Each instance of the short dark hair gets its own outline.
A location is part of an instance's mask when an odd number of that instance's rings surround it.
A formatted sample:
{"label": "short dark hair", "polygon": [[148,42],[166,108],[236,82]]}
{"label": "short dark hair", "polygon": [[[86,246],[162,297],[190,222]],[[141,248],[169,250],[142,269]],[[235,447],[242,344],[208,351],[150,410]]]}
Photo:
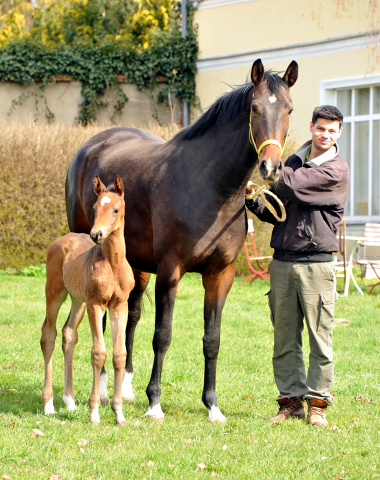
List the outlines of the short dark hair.
{"label": "short dark hair", "polygon": [[334,106],[330,105],[323,105],[315,108],[313,112],[312,119],[312,123],[314,126],[319,117],[320,118],[321,118],[333,121],[339,121],[339,127],[342,128],[343,120],[343,116],[341,112]]}

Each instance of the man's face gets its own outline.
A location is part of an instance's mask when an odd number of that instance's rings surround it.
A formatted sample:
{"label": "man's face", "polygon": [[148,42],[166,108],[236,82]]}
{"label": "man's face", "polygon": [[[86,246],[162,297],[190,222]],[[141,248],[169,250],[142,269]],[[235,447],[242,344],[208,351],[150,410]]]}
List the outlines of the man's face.
{"label": "man's face", "polygon": [[342,130],[339,126],[339,121],[333,121],[321,118],[318,118],[314,125],[310,121],[310,131],[312,134],[312,143],[315,148],[322,153],[328,150],[335,144],[337,139],[340,137]]}

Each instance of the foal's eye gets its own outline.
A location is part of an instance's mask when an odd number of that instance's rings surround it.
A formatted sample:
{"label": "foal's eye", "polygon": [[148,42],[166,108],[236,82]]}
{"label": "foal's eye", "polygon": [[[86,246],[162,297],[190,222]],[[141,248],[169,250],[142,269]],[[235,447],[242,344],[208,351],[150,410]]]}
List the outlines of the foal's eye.
{"label": "foal's eye", "polygon": [[291,109],[289,109],[288,115],[292,115],[291,114],[293,111],[292,107]]}
{"label": "foal's eye", "polygon": [[258,113],[258,109],[256,105],[252,105],[251,109],[252,107],[252,112],[256,114]]}
{"label": "foal's eye", "polygon": [[115,209],[114,212],[116,215],[119,211],[119,209]]}

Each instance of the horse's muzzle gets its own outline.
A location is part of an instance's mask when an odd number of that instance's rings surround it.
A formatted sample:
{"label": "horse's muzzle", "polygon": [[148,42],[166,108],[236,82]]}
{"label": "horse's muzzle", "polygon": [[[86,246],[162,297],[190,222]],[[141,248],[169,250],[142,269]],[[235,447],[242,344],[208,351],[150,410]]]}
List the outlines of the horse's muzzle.
{"label": "horse's muzzle", "polygon": [[103,234],[101,230],[95,232],[91,230],[90,235],[91,240],[96,244],[100,244],[102,242],[103,238]]}
{"label": "horse's muzzle", "polygon": [[261,176],[265,181],[270,182],[275,182],[278,180],[281,173],[283,164],[281,160],[277,158],[274,162],[269,156],[267,159],[264,159],[260,162],[259,169]]}

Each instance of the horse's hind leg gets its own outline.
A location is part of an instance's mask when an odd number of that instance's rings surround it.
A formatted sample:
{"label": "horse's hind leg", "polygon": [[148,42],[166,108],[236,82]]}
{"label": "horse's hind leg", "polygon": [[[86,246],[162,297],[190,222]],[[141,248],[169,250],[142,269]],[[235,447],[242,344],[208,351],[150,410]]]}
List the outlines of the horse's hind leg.
{"label": "horse's hind leg", "polygon": [[49,414],[54,413],[54,408],[53,399],[54,395],[52,387],[52,358],[55,345],[55,341],[57,334],[56,323],[59,310],[66,297],[67,292],[63,284],[62,276],[58,275],[51,275],[49,271],[49,264],[47,267],[47,280],[45,288],[46,300],[46,316],[42,328],[42,333],[40,343],[44,358],[44,384],[42,398],[44,405],[44,413]]}
{"label": "horse's hind leg", "polygon": [[123,374],[126,358],[126,349],[124,340],[127,320],[128,316],[128,306],[127,302],[118,303],[115,301],[110,306],[109,311],[113,345],[113,356],[114,378],[114,391],[111,406],[116,418],[116,424],[124,426],[128,424],[125,420],[122,409],[123,404],[122,393],[122,388]]}
{"label": "horse's hind leg", "polygon": [[126,331],[126,341],[125,339],[127,353],[127,357],[126,361],[122,387],[122,396],[123,400],[133,401],[135,397],[132,389],[133,367],[132,359],[135,328],[141,316],[141,306],[142,298],[150,279],[150,274],[134,270],[135,286],[131,292],[128,301],[128,321]]}
{"label": "horse's hind leg", "polygon": [[70,313],[67,320],[62,329],[62,348],[64,356],[65,382],[63,400],[68,410],[73,410],[76,408],[73,387],[73,358],[75,346],[77,344],[78,338],[77,328],[82,320],[85,312],[86,304],[72,297],[72,303]]}
{"label": "horse's hind leg", "polygon": [[182,273],[178,265],[171,263],[163,264],[162,261],[158,268],[155,290],[156,310],[155,331],[153,340],[154,362],[151,377],[146,391],[149,401],[149,408],[145,415],[152,420],[162,422],[165,418],[160,405],[161,385],[161,377],[164,359],[166,353],[171,342],[173,310],[179,281],[182,277]]}
{"label": "horse's hind leg", "polygon": [[215,276],[208,274],[203,274],[203,285],[205,289],[204,316],[204,320],[205,324],[203,342],[203,348],[205,360],[204,386],[202,399],[209,412],[209,418],[211,422],[225,423],[226,419],[217,406],[216,384],[216,367],[220,341],[221,316],[223,307],[228,293],[232,285],[234,278],[234,264],[231,264],[221,275]]}

